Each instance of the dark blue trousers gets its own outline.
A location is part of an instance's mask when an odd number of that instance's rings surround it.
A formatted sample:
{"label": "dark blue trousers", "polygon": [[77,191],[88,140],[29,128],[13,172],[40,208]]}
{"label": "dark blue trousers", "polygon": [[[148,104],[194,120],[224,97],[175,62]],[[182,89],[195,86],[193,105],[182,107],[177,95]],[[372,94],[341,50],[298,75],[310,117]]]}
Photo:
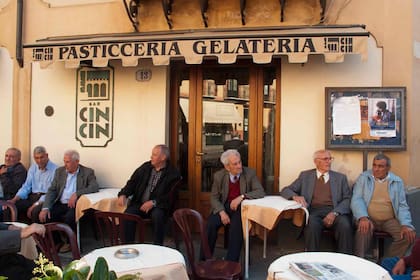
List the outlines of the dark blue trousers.
{"label": "dark blue trousers", "polygon": [[[229,243],[226,258],[226,260],[232,261],[239,262],[240,255],[243,242],[243,236],[241,214],[241,209],[240,205],[236,211],[230,209],[229,203],[225,203],[225,210],[230,218],[229,233]],[[224,226],[221,220],[219,213],[209,215],[207,226],[207,230],[209,245],[212,254],[213,254],[220,227]]]}

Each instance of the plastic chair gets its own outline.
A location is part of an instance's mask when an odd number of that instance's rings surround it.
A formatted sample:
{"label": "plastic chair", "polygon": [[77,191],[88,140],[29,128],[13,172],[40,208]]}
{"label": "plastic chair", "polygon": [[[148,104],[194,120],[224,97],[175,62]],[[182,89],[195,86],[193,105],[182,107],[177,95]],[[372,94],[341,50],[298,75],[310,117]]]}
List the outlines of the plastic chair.
{"label": "plastic chair", "polygon": [[[15,205],[15,204],[12,203],[4,200],[0,200],[0,207],[5,207],[10,211],[3,211],[3,221],[5,221],[16,222],[17,220],[18,215],[18,211]],[[9,214],[5,216],[5,214]],[[10,217],[7,217],[8,216]]]}
{"label": "plastic chair", "polygon": [[[182,233],[186,248],[190,269],[192,279],[242,279],[241,275],[242,271],[240,263],[229,261],[212,259],[208,242],[205,223],[200,213],[195,210],[187,208],[176,209],[173,216],[178,226]],[[198,227],[200,238],[201,249],[204,255],[204,261],[196,261],[195,256],[194,241],[192,235],[196,225]]]}
{"label": "plastic chair", "polygon": [[126,213],[111,212],[103,211],[96,211],[94,214],[98,230],[104,245],[107,246],[107,239],[111,246],[125,244],[125,231],[123,224],[129,221],[136,223],[137,239],[136,241],[139,243],[144,243],[144,231],[145,221],[140,216]]}
{"label": "plastic chair", "polygon": [[37,234],[36,233],[32,235],[37,245],[43,254],[51,261],[57,266],[62,266],[62,264],[59,254],[58,256],[60,246],[57,243],[54,238],[54,236],[58,236],[59,233],[64,234],[68,238],[71,249],[72,256],[72,260],[80,259],[80,253],[77,242],[76,236],[71,227],[63,223],[54,222],[45,224],[46,231],[45,234],[45,238]]}

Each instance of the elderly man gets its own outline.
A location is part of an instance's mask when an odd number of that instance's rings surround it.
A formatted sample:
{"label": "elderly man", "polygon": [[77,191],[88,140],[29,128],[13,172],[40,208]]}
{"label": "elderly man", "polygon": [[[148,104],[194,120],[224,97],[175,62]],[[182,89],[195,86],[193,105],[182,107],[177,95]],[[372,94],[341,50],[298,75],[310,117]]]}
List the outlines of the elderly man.
{"label": "elderly man", "polygon": [[8,277],[10,279],[31,279],[33,276],[32,271],[36,264],[31,260],[25,258],[25,257],[18,253],[21,248],[21,240],[30,237],[34,233],[44,236],[45,232],[45,226],[38,224],[32,224],[21,229],[11,225],[0,223],[0,275]]}
{"label": "elderly man", "polygon": [[43,223],[52,221],[53,222],[63,222],[67,224],[75,231],[76,227],[75,218],[75,210],[77,199],[84,194],[98,192],[98,184],[93,169],[83,166],[79,163],[80,157],[78,152],[74,150],[69,150],[64,153],[64,166],[57,168],[52,182],[45,197],[41,212],[39,214],[39,221]]}
{"label": "elderly man", "polygon": [[[125,185],[118,194],[118,204],[121,206],[125,205],[129,196],[133,196],[125,212],[141,216],[143,218],[152,218],[154,238],[154,244],[163,245],[166,222],[168,218],[169,204],[169,196],[170,188],[174,182],[180,179],[180,175],[177,169],[170,165],[170,149],[165,145],[157,145],[152,149],[151,160],[144,163],[136,169]],[[126,242],[130,243],[134,241],[135,231],[135,223],[127,222],[123,225],[125,226]]]}
{"label": "elderly man", "polygon": [[401,178],[390,172],[391,164],[390,158],[383,154],[377,154],[373,160],[372,169],[364,172],[360,175],[355,184],[353,190],[353,196],[351,202],[351,208],[357,223],[355,254],[360,257],[364,257],[371,244],[372,235],[375,229],[387,232],[392,236],[393,241],[388,251],[385,255],[390,256],[396,256],[400,257],[404,256],[409,246],[414,242],[416,234],[413,227],[409,207],[406,200],[406,196],[403,182]]}
{"label": "elderly man", "polygon": [[243,236],[241,214],[241,204],[244,199],[252,199],[264,197],[265,193],[263,188],[256,175],[255,171],[246,167],[242,167],[241,158],[239,152],[234,149],[230,149],[221,154],[220,159],[224,166],[224,169],[217,171],[214,175],[214,179],[212,187],[210,200],[211,204],[211,213],[208,219],[208,226],[207,230],[210,249],[213,255],[218,233],[218,229],[222,226],[230,225],[229,232],[229,244],[226,257],[226,260],[238,262],[243,242]]}
{"label": "elderly man", "polygon": [[[24,183],[17,193],[9,202],[13,203],[17,206],[18,213],[26,213],[27,218],[36,221],[40,211],[47,192],[52,182],[57,165],[49,160],[48,154],[46,150],[43,146],[36,146],[33,151],[33,157],[36,164],[32,164],[28,171],[28,175]],[[36,207],[37,210],[33,211]]]}
{"label": "elderly man", "polygon": [[337,242],[337,250],[338,252],[351,254],[353,249],[353,231],[350,213],[350,204],[351,192],[345,175],[331,170],[332,157],[330,151],[326,150],[319,150],[314,153],[313,158],[316,168],[301,172],[298,178],[290,185],[286,187],[281,191],[281,195],[287,199],[292,199],[308,208],[309,214],[308,224],[305,227],[304,233],[305,239],[305,246],[307,251],[319,251],[319,245],[323,228],[330,228],[334,231],[334,235]]}
{"label": "elderly man", "polygon": [[0,199],[6,199],[4,200],[12,199],[15,195],[24,182],[27,175],[27,171],[20,161],[21,159],[21,153],[19,149],[15,148],[9,148],[5,154],[5,160],[4,164],[0,165]]}

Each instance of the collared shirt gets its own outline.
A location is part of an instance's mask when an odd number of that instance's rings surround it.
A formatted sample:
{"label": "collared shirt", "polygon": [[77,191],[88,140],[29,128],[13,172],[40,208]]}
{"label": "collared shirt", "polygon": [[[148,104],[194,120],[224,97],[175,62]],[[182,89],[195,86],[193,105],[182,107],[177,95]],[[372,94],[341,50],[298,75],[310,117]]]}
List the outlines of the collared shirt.
{"label": "collared shirt", "polygon": [[324,178],[324,183],[327,183],[329,180],[329,172],[323,173],[322,173],[318,170],[316,170],[317,175],[317,179],[319,179],[323,174]]}
{"label": "collared shirt", "polygon": [[386,177],[382,179],[376,178],[372,175],[372,176],[374,179],[374,180],[379,182],[382,183],[387,182],[385,181],[389,180],[389,175],[388,173]]}
{"label": "collared shirt", "polygon": [[[230,180],[233,184],[234,183],[238,180],[239,180],[241,173],[240,173],[236,175],[232,175],[230,172],[229,174]],[[236,176],[236,181],[235,179]]]}
{"label": "collared shirt", "polygon": [[61,203],[66,204],[67,204],[71,196],[76,192],[77,186],[77,176],[80,170],[80,168],[78,168],[76,172],[72,173],[67,173],[66,185],[63,191],[62,195],[60,199]]}
{"label": "collared shirt", "polygon": [[163,170],[167,167],[163,167],[165,168],[161,168],[158,172],[155,168],[152,169],[151,174],[149,179],[148,184],[142,196],[142,201],[143,203],[149,200],[150,199],[150,195],[153,191],[155,188],[163,172]]}
{"label": "collared shirt", "polygon": [[[57,165],[50,160],[49,160],[44,170],[39,169],[38,164],[32,164],[29,169],[26,180],[22,186],[18,191],[16,195],[23,199],[27,199],[30,193],[47,193],[48,189],[49,188],[54,177],[54,175]],[[45,194],[38,201],[43,202],[45,198]]]}

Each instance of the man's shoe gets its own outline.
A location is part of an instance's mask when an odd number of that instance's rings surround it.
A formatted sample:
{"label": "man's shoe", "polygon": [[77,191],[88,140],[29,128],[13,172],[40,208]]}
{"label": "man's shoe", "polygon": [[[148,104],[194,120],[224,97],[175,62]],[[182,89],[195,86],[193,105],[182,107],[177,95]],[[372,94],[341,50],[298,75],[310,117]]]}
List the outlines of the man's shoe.
{"label": "man's shoe", "polygon": [[68,243],[66,243],[62,245],[59,250],[60,253],[65,253],[70,251],[71,249],[70,244]]}

